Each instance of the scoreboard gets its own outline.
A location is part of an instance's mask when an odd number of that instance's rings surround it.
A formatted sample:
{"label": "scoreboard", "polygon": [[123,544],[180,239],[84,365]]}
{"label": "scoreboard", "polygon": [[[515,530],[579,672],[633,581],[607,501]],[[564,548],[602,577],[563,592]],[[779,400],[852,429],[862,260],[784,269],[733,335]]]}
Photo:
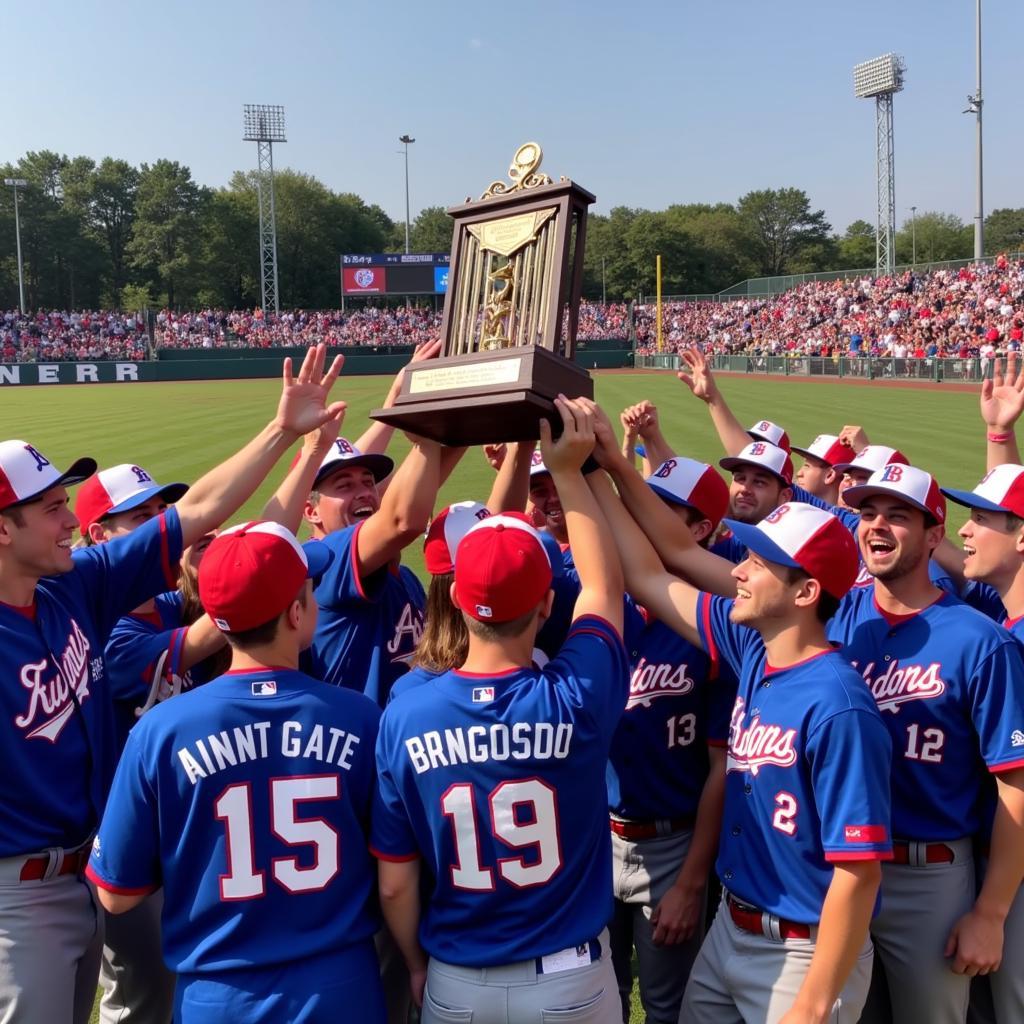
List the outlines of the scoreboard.
{"label": "scoreboard", "polygon": [[445,253],[385,253],[381,254],[345,254],[341,256],[341,273],[342,295],[348,297],[363,295],[444,295],[447,290],[450,255]]}

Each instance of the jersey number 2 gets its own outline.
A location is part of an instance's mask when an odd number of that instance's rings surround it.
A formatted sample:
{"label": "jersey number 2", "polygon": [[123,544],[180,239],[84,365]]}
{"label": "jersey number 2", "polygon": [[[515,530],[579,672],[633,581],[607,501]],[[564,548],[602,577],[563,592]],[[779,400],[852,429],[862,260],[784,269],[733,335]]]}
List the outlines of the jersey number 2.
{"label": "jersey number 2", "polygon": [[[309,867],[301,867],[297,857],[277,857],[271,859],[270,871],[274,880],[289,893],[301,893],[321,890],[337,875],[340,867],[340,843],[337,831],[321,817],[303,819],[298,817],[298,803],[310,801],[338,800],[340,796],[340,780],[335,774],[271,779],[270,784],[271,831],[288,846],[311,846],[314,850],[314,863]],[[242,900],[262,897],[266,892],[265,871],[256,867],[251,783],[239,783],[227,787],[214,803],[215,817],[224,822],[226,838],[227,873],[220,876],[221,900]]]}
{"label": "jersey number 2", "polygon": [[[498,859],[497,869],[502,878],[518,889],[545,884],[560,869],[562,862],[557,826],[557,805],[555,791],[540,779],[501,782],[489,795],[488,804],[492,834],[511,851],[534,846],[537,860],[529,864],[520,856]],[[451,868],[452,883],[456,888],[477,891],[494,891],[493,870],[482,866],[473,785],[464,783],[451,786],[441,797],[442,811],[452,821],[456,862]],[[525,809],[529,820],[522,822],[517,819],[517,808]]]}

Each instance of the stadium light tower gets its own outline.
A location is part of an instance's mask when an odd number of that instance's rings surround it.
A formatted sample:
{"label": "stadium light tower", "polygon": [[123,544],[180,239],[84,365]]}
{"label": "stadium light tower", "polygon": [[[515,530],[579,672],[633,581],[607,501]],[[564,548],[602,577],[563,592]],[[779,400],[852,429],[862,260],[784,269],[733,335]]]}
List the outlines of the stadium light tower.
{"label": "stadium light tower", "polygon": [[974,245],[974,260],[981,261],[984,255],[983,171],[982,92],[982,49],[981,26],[981,0],[976,0],[976,93],[967,97],[968,107],[963,113],[976,115],[976,199]]}
{"label": "stadium light tower", "polygon": [[18,189],[27,187],[28,180],[20,178],[4,178],[4,186],[12,187],[14,194],[14,203],[18,272],[20,312],[25,314],[25,304],[22,256],[20,238],[20,222],[18,202]]}
{"label": "stadium light tower", "polygon": [[905,63],[901,57],[891,53],[854,66],[854,90],[857,98],[876,98],[876,273],[892,273],[895,267],[895,190],[894,165],[893,97],[904,87]]}
{"label": "stadium light tower", "polygon": [[405,164],[405,198],[406,212],[405,235],[405,251],[407,255],[410,251],[410,212],[408,158],[409,145],[417,141],[407,133],[399,137],[399,141],[403,144],[404,148]]}
{"label": "stadium light tower", "polygon": [[261,279],[261,304],[265,316],[270,311],[279,312],[279,301],[273,166],[273,142],[286,143],[284,108],[278,105],[244,104],[244,141],[255,141],[258,148],[258,173],[257,178],[259,217]]}

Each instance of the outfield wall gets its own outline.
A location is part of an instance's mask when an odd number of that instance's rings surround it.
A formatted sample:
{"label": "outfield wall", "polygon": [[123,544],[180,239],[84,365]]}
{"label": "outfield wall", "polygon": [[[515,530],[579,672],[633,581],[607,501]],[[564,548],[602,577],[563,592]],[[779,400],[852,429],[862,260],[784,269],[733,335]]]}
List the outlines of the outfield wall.
{"label": "outfield wall", "polygon": [[[74,384],[276,378],[281,375],[283,357],[291,353],[295,366],[305,354],[305,350],[275,350],[271,357],[266,350],[248,350],[258,352],[258,356],[236,356],[232,358],[162,359],[155,361],[115,361],[0,364],[0,386],[65,385]],[[346,353],[344,376],[379,375],[394,375],[409,361],[410,349],[405,349],[394,354],[366,354],[365,350],[349,349]],[[632,351],[627,348],[587,348],[577,350],[576,362],[587,369],[617,368],[632,365]]]}

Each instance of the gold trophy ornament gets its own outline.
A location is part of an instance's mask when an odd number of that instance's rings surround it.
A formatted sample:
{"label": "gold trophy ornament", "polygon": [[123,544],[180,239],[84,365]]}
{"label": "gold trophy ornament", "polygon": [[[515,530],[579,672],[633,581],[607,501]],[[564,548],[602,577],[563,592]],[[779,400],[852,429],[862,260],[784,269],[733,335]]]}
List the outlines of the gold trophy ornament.
{"label": "gold trophy ornament", "polygon": [[539,144],[530,142],[518,147],[505,180],[493,181],[479,198],[447,210],[454,222],[449,279],[442,324],[443,351],[439,359],[409,368],[394,406],[371,413],[373,418],[453,446],[538,438],[541,417],[560,424],[552,400],[559,394],[593,397],[593,383],[588,373],[573,362],[582,282],[587,210],[596,197],[565,177],[556,183],[539,171],[543,154]]}

